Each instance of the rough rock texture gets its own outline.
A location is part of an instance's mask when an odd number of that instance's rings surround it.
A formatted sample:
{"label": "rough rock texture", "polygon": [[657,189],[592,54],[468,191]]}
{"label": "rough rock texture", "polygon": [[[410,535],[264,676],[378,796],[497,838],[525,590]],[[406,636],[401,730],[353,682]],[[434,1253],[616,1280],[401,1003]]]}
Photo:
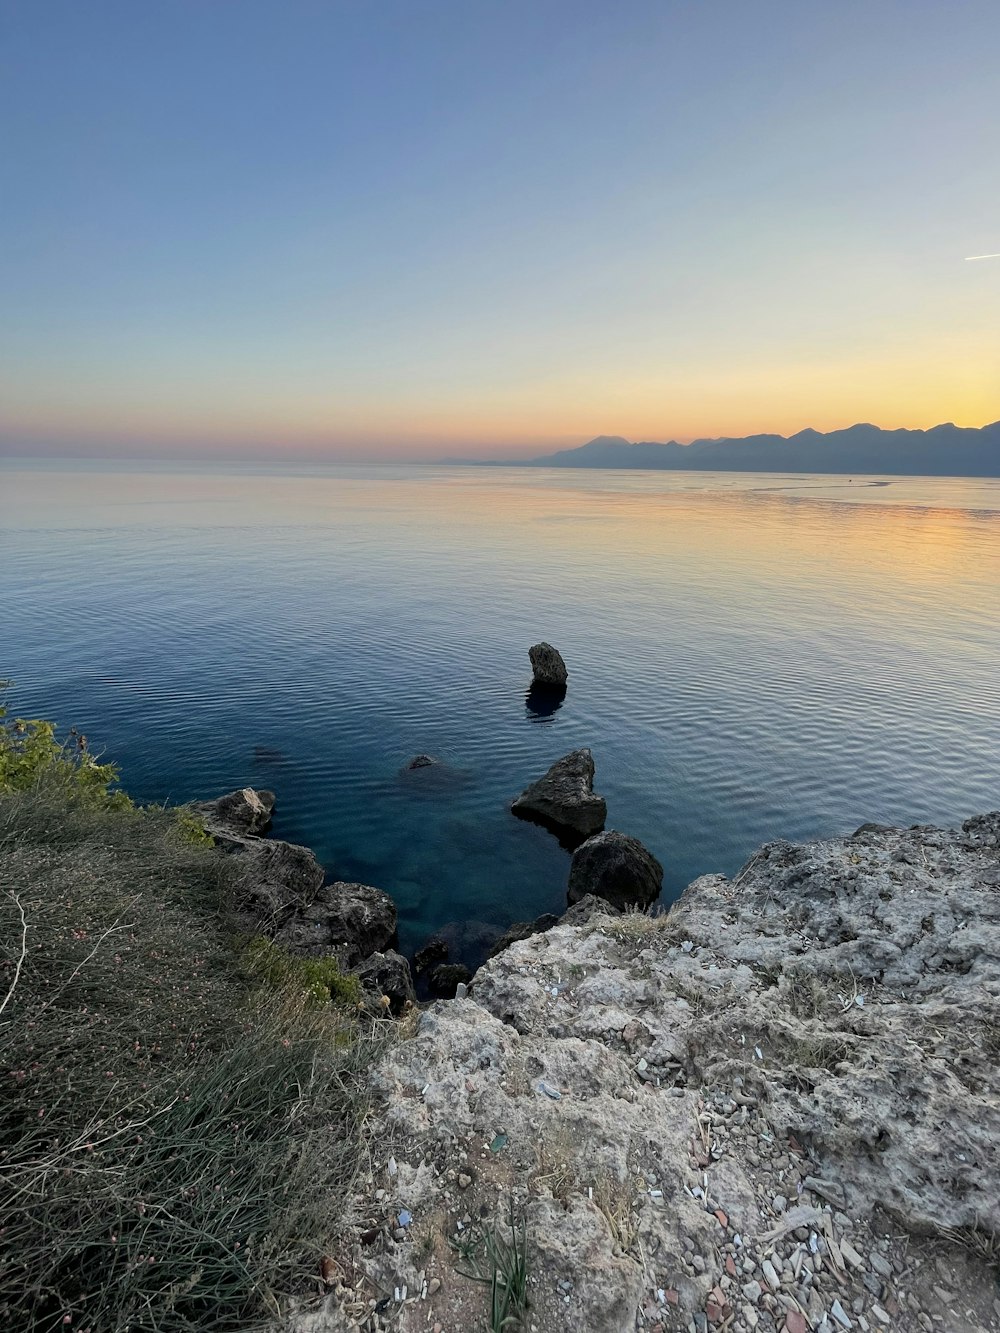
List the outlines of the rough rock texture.
{"label": "rough rock texture", "polygon": [[733,881],[710,875],[694,882],[668,915],[591,916],[587,925],[562,924],[511,946],[479,970],[468,998],[433,1004],[374,1071],[373,1171],[358,1205],[358,1230],[340,1254],[345,1279],[323,1316],[329,1328],[466,1330],[484,1327],[487,1288],[462,1276],[484,1230],[505,1234],[510,1208],[527,1225],[529,1326],[539,1333],[690,1333],[719,1328],[736,1333],[831,1333],[839,1329],[981,1333],[1000,1327],[1000,1300],[983,1256],[1000,1226],[1000,813],[952,829],[878,830],[806,846],[773,843],[761,849]]}
{"label": "rough rock texture", "polygon": [[393,1013],[399,1014],[408,1002],[414,1002],[416,998],[410,967],[406,959],[398,953],[391,951],[375,952],[356,967],[355,972],[364,989],[386,998]]}
{"label": "rough rock texture", "polygon": [[306,908],[287,921],[277,935],[278,942],[294,953],[309,956],[335,955],[348,967],[377,952],[384,951],[395,942],[397,923],[396,906],[388,895],[375,887],[354,883],[336,882],[320,889]]}
{"label": "rough rock texture", "polygon": [[455,964],[443,963],[434,968],[430,975],[430,987],[433,994],[441,998],[451,998],[455,996],[458,986],[470,982],[472,978],[472,974],[469,968],[462,964]]}
{"label": "rough rock texture", "polygon": [[491,948],[488,956],[492,958],[514,943],[530,937],[532,935],[546,931],[559,924],[561,918],[551,913],[542,915],[533,921],[515,922],[510,926]]}
{"label": "rough rock texture", "polygon": [[307,848],[279,840],[248,838],[241,838],[237,849],[242,865],[240,895],[242,903],[258,916],[265,927],[276,927],[311,904],[323,884],[324,871],[312,852]]}
{"label": "rough rock texture", "polygon": [[543,776],[531,785],[514,800],[511,807],[513,814],[585,837],[603,828],[608,813],[604,798],[594,793],[593,784],[595,769],[592,753],[587,747],[571,752],[555,762]]}
{"label": "rough rock texture", "polygon": [[571,863],[568,890],[569,902],[574,903],[589,895],[605,899],[621,910],[633,907],[646,908],[660,895],[664,870],[658,860],[634,837],[610,829],[588,839],[574,853]]}
{"label": "rough rock texture", "polygon": [[208,831],[214,836],[223,838],[227,835],[246,836],[259,836],[269,828],[276,799],[273,792],[247,787],[226,794],[212,801],[194,803],[192,807],[202,818]]}
{"label": "rough rock texture", "polygon": [[568,676],[566,665],[559,651],[544,641],[530,647],[528,651],[533,673],[533,683],[538,687],[566,687]]}
{"label": "rough rock texture", "polygon": [[447,961],[449,950],[449,944],[441,935],[437,934],[428,938],[424,945],[416,951],[413,957],[413,969],[415,973],[420,974],[440,963]]}

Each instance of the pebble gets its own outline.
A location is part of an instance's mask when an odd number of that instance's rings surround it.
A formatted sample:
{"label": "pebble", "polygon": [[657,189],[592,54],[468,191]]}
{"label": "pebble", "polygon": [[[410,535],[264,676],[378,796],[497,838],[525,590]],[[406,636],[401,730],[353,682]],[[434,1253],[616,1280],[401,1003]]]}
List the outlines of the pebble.
{"label": "pebble", "polygon": [[872,1305],[871,1313],[873,1317],[888,1326],[890,1322],[890,1315],[877,1303]]}
{"label": "pebble", "polygon": [[747,1300],[754,1304],[758,1303],[761,1297],[763,1289],[758,1281],[753,1280],[742,1286],[742,1291]]}
{"label": "pebble", "polygon": [[764,1277],[773,1291],[777,1291],[780,1286],[780,1279],[771,1261],[769,1260],[764,1260],[761,1266]]}
{"label": "pebble", "polygon": [[776,1194],[773,1199],[773,1205],[774,1209],[777,1213],[782,1214],[787,1210],[787,1197],[781,1194]]}
{"label": "pebble", "polygon": [[869,1261],[873,1270],[880,1275],[883,1279],[888,1280],[892,1277],[892,1268],[889,1262],[880,1254],[874,1250],[869,1254]]}
{"label": "pebble", "polygon": [[458,1177],[457,1182],[460,1189],[465,1190],[472,1184],[472,1178],[468,1174],[462,1173]]}
{"label": "pebble", "polygon": [[853,1329],[853,1323],[843,1308],[839,1300],[835,1299],[832,1304],[830,1312],[836,1322],[846,1329]]}
{"label": "pebble", "polygon": [[441,1278],[435,1277],[430,1280],[428,1287],[428,1294],[432,1296],[438,1292],[441,1288]]}

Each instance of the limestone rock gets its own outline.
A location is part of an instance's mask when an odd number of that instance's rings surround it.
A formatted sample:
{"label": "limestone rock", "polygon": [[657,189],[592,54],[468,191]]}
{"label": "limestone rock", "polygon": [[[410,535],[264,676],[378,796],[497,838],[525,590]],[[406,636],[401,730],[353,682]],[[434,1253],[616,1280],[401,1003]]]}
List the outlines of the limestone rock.
{"label": "limestone rock", "polygon": [[227,835],[238,837],[262,835],[269,828],[276,799],[274,793],[266,790],[247,787],[226,794],[212,801],[193,803],[192,807],[201,817],[207,829],[211,834],[224,840]]}
{"label": "limestone rock", "polygon": [[542,777],[532,784],[513,801],[511,809],[517,815],[559,830],[565,830],[582,837],[587,837],[603,828],[607,814],[606,801],[592,790],[595,771],[592,753],[587,747],[573,751],[556,761]]}
{"label": "limestone rock", "polygon": [[533,673],[533,682],[536,686],[560,688],[566,686],[568,677],[566,665],[559,651],[550,644],[544,641],[530,647],[528,651]]}
{"label": "limestone rock", "polygon": [[662,887],[663,869],[658,860],[634,837],[609,829],[588,839],[574,852],[570,869],[568,896],[571,903],[576,903],[588,894],[603,898],[619,909],[634,907],[647,908],[659,895]]}
{"label": "limestone rock", "polygon": [[414,1002],[416,997],[410,967],[406,959],[394,951],[388,950],[384,952],[375,952],[356,967],[355,971],[364,989],[389,999],[391,1012],[399,1014],[407,1002]]}
{"label": "limestone rock", "polygon": [[507,948],[513,943],[550,929],[560,922],[560,918],[553,914],[544,914],[530,922],[515,922],[510,926],[491,948],[488,956],[492,958]]}
{"label": "limestone rock", "polygon": [[386,949],[396,941],[397,909],[389,896],[375,887],[356,883],[336,882],[322,888],[306,908],[287,921],[278,935],[279,942],[291,952],[309,956],[320,956],[335,953],[347,967]]}

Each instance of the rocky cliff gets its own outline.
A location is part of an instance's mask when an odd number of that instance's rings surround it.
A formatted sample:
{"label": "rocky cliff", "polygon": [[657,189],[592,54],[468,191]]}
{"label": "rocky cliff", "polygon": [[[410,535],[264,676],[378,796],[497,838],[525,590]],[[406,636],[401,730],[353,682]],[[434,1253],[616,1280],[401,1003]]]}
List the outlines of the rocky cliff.
{"label": "rocky cliff", "polygon": [[792,1333],[814,1330],[983,1330],[1000,1328],[995,1271],[1000,1204],[1000,813],[969,820],[961,829],[863,827],[850,837],[810,845],[768,844],[733,879],[704,876],[665,915],[596,916],[516,942],[478,971],[467,998],[440,1002],[413,1016],[409,1035],[392,1045],[371,1075],[378,1094],[370,1183],[358,1201],[357,1223],[338,1258],[324,1327],[460,1332],[491,1327],[492,1274],[513,1254],[526,1263],[524,1330],[620,1333],[633,1329]]}

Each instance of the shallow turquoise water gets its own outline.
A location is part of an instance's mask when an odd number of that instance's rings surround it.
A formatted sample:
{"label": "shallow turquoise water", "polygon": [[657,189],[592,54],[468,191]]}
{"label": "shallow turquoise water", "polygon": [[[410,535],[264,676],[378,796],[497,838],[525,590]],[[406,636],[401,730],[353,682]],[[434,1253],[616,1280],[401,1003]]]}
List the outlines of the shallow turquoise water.
{"label": "shallow turquoise water", "polygon": [[[0,463],[0,675],[12,677],[15,710],[79,726],[122,767],[124,785],[141,800],[186,800],[249,784],[274,788],[280,798],[274,833],[312,846],[333,876],[378,884],[397,899],[404,950],[444,923],[461,923],[461,950],[475,962],[493,929],[562,906],[569,858],[551,835],[508,814],[509,800],[558,756],[579,744],[592,746],[611,826],[640,836],[666,865],[666,898],[702,872],[735,870],[760,841],[840,833],[866,820],[951,822],[1000,803],[1000,481],[804,478],[723,474],[591,473],[521,469],[130,470],[114,464],[34,467]],[[528,645],[544,636],[562,648],[572,674],[564,706],[545,718],[527,709]],[[425,750],[446,766],[400,777],[406,759]]]}

